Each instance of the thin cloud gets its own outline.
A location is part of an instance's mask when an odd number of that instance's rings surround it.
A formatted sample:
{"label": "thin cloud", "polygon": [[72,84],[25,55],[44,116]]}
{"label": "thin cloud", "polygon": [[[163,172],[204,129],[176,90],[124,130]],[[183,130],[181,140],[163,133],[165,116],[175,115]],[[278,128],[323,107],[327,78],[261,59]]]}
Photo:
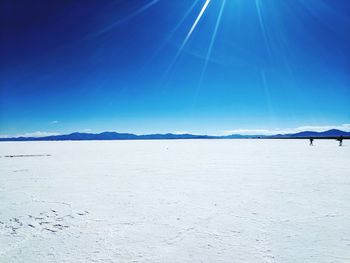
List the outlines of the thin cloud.
{"label": "thin cloud", "polygon": [[350,132],[350,124],[342,124],[340,125],[316,126],[302,126],[294,128],[278,129],[240,129],[226,130],[221,133],[224,135],[236,134],[249,135],[268,135],[283,134],[296,133],[304,131],[310,131],[321,132],[326,131],[332,129],[336,129],[348,132]]}
{"label": "thin cloud", "polygon": [[27,132],[29,133],[18,134],[10,137],[37,137],[35,138],[39,137],[52,136],[56,135],[60,135],[60,133],[54,132],[37,131],[35,132]]}
{"label": "thin cloud", "polygon": [[51,120],[50,124],[55,124],[60,123],[56,120],[52,121]]}
{"label": "thin cloud", "polygon": [[185,134],[189,134],[191,132],[187,131],[183,131],[179,130],[181,131],[175,131],[171,133],[177,135]]}

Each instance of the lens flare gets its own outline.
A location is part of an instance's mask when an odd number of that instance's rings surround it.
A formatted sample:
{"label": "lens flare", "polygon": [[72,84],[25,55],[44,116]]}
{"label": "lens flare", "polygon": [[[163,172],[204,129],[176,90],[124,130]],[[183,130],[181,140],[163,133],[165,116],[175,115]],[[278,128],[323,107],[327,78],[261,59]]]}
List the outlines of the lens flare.
{"label": "lens flare", "polygon": [[178,58],[182,52],[187,43],[197,26],[202,17],[211,1],[212,0],[206,0],[206,1],[202,7],[197,17],[191,27],[185,38],[177,52],[174,58],[170,64],[168,68],[165,73],[165,75],[168,75],[171,70],[176,62]]}
{"label": "lens flare", "polygon": [[201,75],[198,88],[197,91],[198,92],[202,84],[206,70],[207,70],[208,63],[211,56],[214,44],[216,39],[217,33],[219,28],[223,13],[226,4],[226,0],[223,0],[221,6],[217,19],[212,37],[210,43],[206,57],[205,62]]}
{"label": "lens flare", "polygon": [[122,19],[108,26],[97,32],[93,35],[95,37],[105,33],[111,30],[117,26],[130,20],[139,15],[159,2],[161,0],[152,0],[147,4],[141,7],[129,15]]}

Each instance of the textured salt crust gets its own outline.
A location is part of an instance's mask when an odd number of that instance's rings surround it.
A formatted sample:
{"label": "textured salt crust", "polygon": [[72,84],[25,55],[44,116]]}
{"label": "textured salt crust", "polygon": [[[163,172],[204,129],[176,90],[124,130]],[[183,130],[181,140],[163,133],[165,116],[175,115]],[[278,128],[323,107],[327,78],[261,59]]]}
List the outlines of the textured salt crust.
{"label": "textured salt crust", "polygon": [[[338,147],[336,141],[315,141],[315,146],[311,147],[303,140],[163,140],[158,141],[34,142],[4,142],[0,144],[0,262],[253,262],[313,262],[350,262],[350,142],[345,141],[345,147]],[[19,158],[5,158],[10,155],[23,157]]]}

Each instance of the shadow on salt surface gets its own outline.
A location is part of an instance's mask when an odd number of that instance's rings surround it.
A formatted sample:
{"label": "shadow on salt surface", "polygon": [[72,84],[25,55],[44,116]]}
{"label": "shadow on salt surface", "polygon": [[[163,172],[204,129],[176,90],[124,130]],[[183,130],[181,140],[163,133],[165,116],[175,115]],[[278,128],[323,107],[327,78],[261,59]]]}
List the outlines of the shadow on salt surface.
{"label": "shadow on salt surface", "polygon": [[21,155],[8,155],[0,156],[0,157],[9,158],[25,157],[47,157],[52,155],[48,154],[29,154],[25,155],[23,154]]}

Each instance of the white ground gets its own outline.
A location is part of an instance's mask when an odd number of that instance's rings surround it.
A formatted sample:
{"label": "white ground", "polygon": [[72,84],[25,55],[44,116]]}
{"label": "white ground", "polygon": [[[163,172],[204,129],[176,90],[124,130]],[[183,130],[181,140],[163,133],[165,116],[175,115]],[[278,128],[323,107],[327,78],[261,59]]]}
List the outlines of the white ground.
{"label": "white ground", "polygon": [[[311,148],[306,140],[165,140],[161,141],[38,142],[0,143],[0,262],[199,262],[266,262],[311,263],[350,262],[350,141],[345,141],[345,147],[338,147],[336,141],[315,141],[315,146]],[[11,158],[4,155],[29,155],[34,154],[49,154],[49,156],[15,157]]]}

